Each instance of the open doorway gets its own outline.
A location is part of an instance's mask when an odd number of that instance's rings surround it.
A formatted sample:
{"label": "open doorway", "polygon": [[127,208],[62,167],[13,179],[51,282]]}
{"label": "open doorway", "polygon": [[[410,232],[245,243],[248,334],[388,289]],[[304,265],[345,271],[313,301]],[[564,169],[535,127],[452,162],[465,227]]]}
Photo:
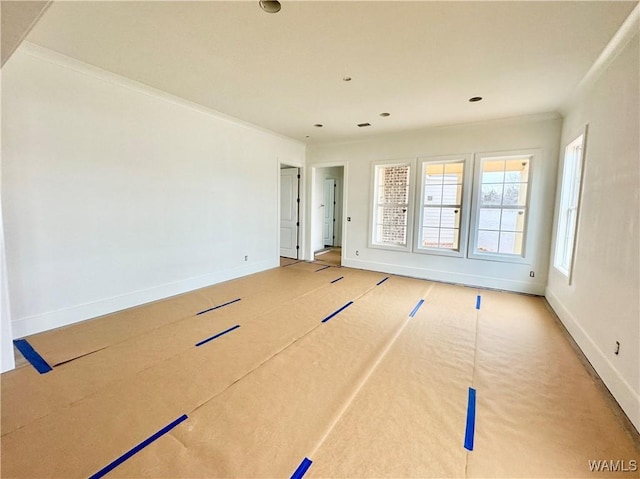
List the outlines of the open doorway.
{"label": "open doorway", "polygon": [[279,252],[282,265],[299,259],[300,247],[300,168],[287,165],[281,163],[280,170],[280,217]]}
{"label": "open doorway", "polygon": [[344,166],[333,166],[331,167],[314,168],[313,201],[313,214],[312,245],[314,257],[314,261],[332,266],[341,266],[342,229],[344,178]]}

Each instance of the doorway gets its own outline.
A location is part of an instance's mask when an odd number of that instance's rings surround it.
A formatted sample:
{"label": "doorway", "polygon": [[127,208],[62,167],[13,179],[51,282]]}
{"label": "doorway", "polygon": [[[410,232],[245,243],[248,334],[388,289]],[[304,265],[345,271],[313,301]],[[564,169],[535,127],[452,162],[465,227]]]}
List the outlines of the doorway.
{"label": "doorway", "polygon": [[343,231],[343,216],[344,166],[328,166],[324,167],[314,168],[313,173],[312,213],[312,250],[314,261],[333,266],[341,266]]}

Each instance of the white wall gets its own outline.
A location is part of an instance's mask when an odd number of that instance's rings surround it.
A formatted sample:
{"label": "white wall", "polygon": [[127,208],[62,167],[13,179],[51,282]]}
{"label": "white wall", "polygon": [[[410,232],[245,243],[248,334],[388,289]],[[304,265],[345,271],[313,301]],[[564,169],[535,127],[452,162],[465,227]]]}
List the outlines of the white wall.
{"label": "white wall", "polygon": [[[544,293],[548,268],[549,245],[555,189],[558,149],[561,121],[557,115],[538,116],[413,131],[367,138],[362,141],[327,145],[310,145],[307,149],[307,165],[335,162],[346,162],[349,171],[346,188],[346,216],[353,218],[346,226],[343,248],[344,265],[430,279],[540,294]],[[369,228],[371,208],[372,161],[524,149],[541,149],[541,155],[533,169],[532,191],[530,208],[529,239],[533,249],[528,252],[530,263],[517,264],[374,249],[368,247]],[[529,276],[531,269],[536,273],[534,279]]]}
{"label": "white wall", "polygon": [[343,167],[314,168],[314,186],[312,194],[313,195],[311,207],[312,211],[312,251],[315,252],[324,249],[323,233],[324,215],[324,209],[321,205],[325,204],[324,197],[324,181],[327,179],[336,179],[335,198],[335,220],[334,233],[335,239],[334,246],[341,246],[342,232],[342,208],[343,186]]}
{"label": "white wall", "polygon": [[304,164],[305,145],[239,122],[51,52],[27,45],[18,50],[2,69],[2,196],[13,334],[17,337],[161,298],[278,265],[278,191],[279,163]]}
{"label": "white wall", "polygon": [[[563,149],[588,123],[582,200],[572,284],[555,268],[550,268],[546,297],[599,374],[634,424],[640,431],[640,255],[640,213],[639,80],[640,76],[638,27],[637,14],[629,42],[620,46],[621,51],[613,61],[603,66],[596,80],[592,80],[569,107],[564,122],[561,142]],[[620,355],[614,354],[616,340],[621,342]]]}

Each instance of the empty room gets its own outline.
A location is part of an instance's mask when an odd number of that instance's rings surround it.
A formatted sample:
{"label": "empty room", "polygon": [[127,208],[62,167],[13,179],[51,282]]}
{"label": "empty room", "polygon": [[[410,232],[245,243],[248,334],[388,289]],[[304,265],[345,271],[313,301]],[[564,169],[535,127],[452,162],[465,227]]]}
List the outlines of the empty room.
{"label": "empty room", "polygon": [[1,1],[1,202],[0,233],[1,405],[0,472],[1,478],[552,478],[640,477],[640,4],[636,1],[24,1]]}

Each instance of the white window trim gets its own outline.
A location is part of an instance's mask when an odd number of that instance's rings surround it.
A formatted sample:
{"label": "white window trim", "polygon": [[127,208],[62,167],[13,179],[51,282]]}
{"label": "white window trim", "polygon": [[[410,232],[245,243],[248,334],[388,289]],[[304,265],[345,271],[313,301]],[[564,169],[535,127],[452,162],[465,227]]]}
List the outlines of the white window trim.
{"label": "white window trim", "polygon": [[[415,158],[409,159],[393,160],[373,161],[371,167],[369,205],[370,210],[369,215],[368,244],[368,248],[407,252],[412,252],[413,227],[415,179],[416,175]],[[382,167],[404,166],[409,166],[409,190],[407,218],[407,245],[401,246],[382,244],[374,242],[374,232],[376,208],[376,188],[377,184],[376,177],[376,168]]]}
{"label": "white window trim", "polygon": [[[467,246],[469,227],[469,221],[471,208],[473,159],[473,154],[465,154],[461,155],[452,155],[432,157],[422,157],[418,158],[418,166],[419,174],[416,174],[416,191],[415,206],[417,213],[415,216],[414,239],[414,247],[413,252],[421,254],[427,254],[457,257],[464,257],[467,250]],[[424,196],[424,184],[425,168],[428,163],[449,163],[464,161],[463,183],[462,187],[461,208],[458,251],[445,249],[421,247],[420,236],[424,212],[422,200]]]}
{"label": "white window trim", "polygon": [[[523,150],[516,150],[476,153],[474,160],[474,189],[471,212],[471,221],[469,231],[468,258],[500,262],[530,264],[530,249],[528,243],[530,235],[529,230],[532,216],[539,213],[533,208],[532,199],[532,191],[537,188],[534,184],[537,165],[541,158],[540,149],[525,149]],[[479,214],[481,203],[482,168],[483,160],[492,159],[506,159],[521,158],[526,156],[530,158],[529,172],[527,192],[527,212],[523,234],[523,250],[521,255],[512,255],[501,253],[488,253],[475,251],[475,247],[478,231]]]}
{"label": "white window trim", "polygon": [[[556,227],[555,247],[553,255],[553,265],[555,269],[568,278],[568,285],[572,284],[576,248],[577,246],[581,205],[585,171],[586,146],[587,142],[588,125],[585,125],[584,129],[578,134],[565,146],[563,160],[561,167],[560,186],[559,190],[558,215]],[[567,157],[567,150],[581,139],[581,151],[579,163],[580,173],[580,182],[578,189],[575,219],[575,223],[573,227],[573,241],[569,253],[568,269],[563,268],[559,263],[558,258],[560,245],[558,241],[560,229],[563,222],[562,217],[563,211],[562,211],[566,171],[565,168]]]}

